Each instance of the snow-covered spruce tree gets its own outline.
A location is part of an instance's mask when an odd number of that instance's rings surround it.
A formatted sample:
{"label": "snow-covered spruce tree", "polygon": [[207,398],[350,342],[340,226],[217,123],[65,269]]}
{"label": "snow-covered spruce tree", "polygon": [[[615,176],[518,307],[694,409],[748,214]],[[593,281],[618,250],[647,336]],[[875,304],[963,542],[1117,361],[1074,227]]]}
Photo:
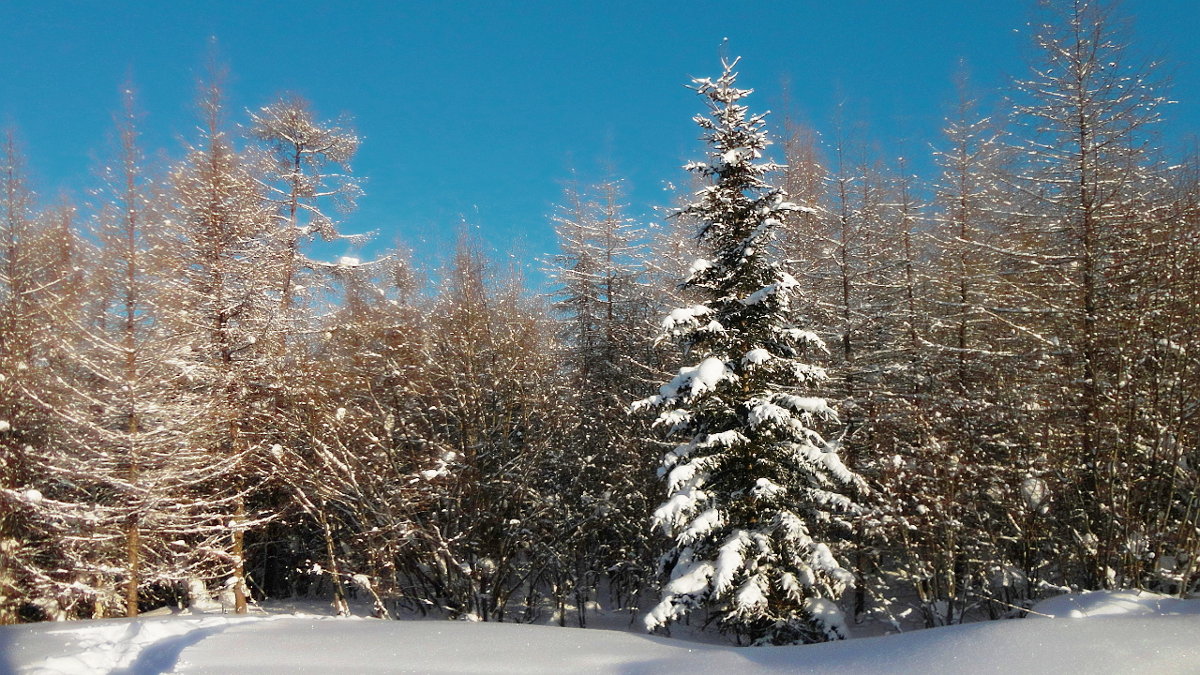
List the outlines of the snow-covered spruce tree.
{"label": "snow-covered spruce tree", "polygon": [[824,348],[817,336],[792,324],[790,305],[798,282],[772,259],[773,237],[785,213],[800,209],[766,179],[779,166],[761,159],[768,143],[762,115],[750,116],[740,101],[752,91],[735,88],[737,60],[724,60],[720,79],[695,79],[694,89],[707,100],[709,115],[695,117],[709,146],[707,161],[690,163],[686,168],[709,181],[677,215],[694,219],[705,255],[694,263],[683,287],[699,303],[672,311],[664,321],[661,339],[675,341],[691,362],[656,395],[635,403],[633,408],[662,407],[657,423],[681,442],[666,454],[661,471],[668,483],[668,497],[652,518],[675,543],[663,562],[669,576],[660,601],[644,619],[651,631],[703,607],[713,612],[721,629],[756,644],[789,644],[845,638],[844,622],[834,601],[854,579],[820,538],[858,510],[849,494],[866,486],[843,465],[833,444],[826,443],[812,426],[835,416],[824,399],[804,394],[826,376],[823,369],[800,360],[807,350]]}

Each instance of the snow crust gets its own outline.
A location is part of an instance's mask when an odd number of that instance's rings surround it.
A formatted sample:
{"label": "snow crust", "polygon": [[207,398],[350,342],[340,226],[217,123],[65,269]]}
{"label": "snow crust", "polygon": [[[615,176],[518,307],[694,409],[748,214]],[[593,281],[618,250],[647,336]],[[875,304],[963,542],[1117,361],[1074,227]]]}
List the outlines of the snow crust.
{"label": "snow crust", "polygon": [[[58,673],[329,673],[333,672],[510,673],[688,673],[694,675],[748,673],[1102,672],[1193,673],[1200,669],[1200,601],[1129,592],[1066,595],[1039,604],[1034,610],[1076,616],[1070,619],[1024,619],[978,623],[796,647],[737,648],[614,630],[581,629],[502,623],[399,621],[295,615],[248,617],[217,615],[48,623],[0,627],[0,672],[24,675]],[[806,608],[836,626],[836,605],[813,601]],[[713,571],[701,565],[699,577]]]}

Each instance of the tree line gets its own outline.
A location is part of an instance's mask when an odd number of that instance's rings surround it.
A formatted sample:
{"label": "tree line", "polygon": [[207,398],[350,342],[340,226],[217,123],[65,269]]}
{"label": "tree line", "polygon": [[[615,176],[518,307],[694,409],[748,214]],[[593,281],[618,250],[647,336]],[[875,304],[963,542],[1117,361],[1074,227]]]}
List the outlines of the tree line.
{"label": "tree line", "polygon": [[[239,613],[255,599],[321,595],[346,614],[350,595],[371,600],[379,617],[415,611],[486,620],[533,620],[546,613],[583,625],[594,603],[636,611],[658,596],[648,625],[660,629],[700,609],[747,641],[786,642],[842,637],[835,610],[855,621],[945,623],[1019,615],[1039,598],[1071,589],[1144,588],[1187,595],[1200,583],[1199,423],[1200,161],[1155,128],[1169,108],[1154,66],[1137,61],[1123,23],[1104,3],[1055,2],[1036,32],[1037,60],[992,112],[965,80],[934,154],[938,173],[920,178],[851,128],[826,137],[784,118],[769,163],[764,115],[747,117],[731,62],[721,80],[697,82],[714,115],[701,124],[709,154],[662,228],[631,219],[621,179],[568,187],[552,218],[561,251],[546,263],[556,291],[537,297],[465,232],[441,270],[421,270],[400,250],[373,260],[318,260],[313,242],[347,240],[338,220],[362,193],[349,167],[360,141],[347,120],[321,120],[301,98],[283,97],[231,124],[218,71],[199,88],[198,131],[178,158],[155,170],[142,146],[136,102],[128,86],[98,187],[84,203],[42,203],[30,187],[14,132],[5,135],[0,173],[0,622],[127,615],[165,604],[221,602]],[[793,526],[755,531],[764,516]]]}

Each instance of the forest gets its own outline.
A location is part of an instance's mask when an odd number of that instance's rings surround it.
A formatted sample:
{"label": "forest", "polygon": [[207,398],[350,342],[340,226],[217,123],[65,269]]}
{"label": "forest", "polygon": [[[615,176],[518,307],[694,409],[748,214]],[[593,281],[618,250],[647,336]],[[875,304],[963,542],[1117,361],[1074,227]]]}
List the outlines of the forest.
{"label": "forest", "polygon": [[243,114],[226,105],[223,69],[211,66],[196,99],[196,132],[160,171],[143,144],[135,86],[126,83],[102,172],[87,198],[46,200],[31,187],[18,131],[4,131],[0,159],[0,623],[131,616],[159,607],[219,602],[233,613],[270,598],[326,597],[337,615],[365,599],[383,619],[415,614],[518,623],[546,616],[585,627],[590,607],[624,608],[658,632],[679,621],[707,624],[747,643],[793,644],[846,637],[844,625],[870,621],[935,626],[1023,615],[1038,600],[1072,590],[1138,588],[1186,597],[1200,590],[1200,160],[1194,138],[1163,138],[1155,124],[1171,112],[1161,65],[1143,59],[1108,4],[1056,2],[1036,32],[1032,68],[1006,92],[980,94],[963,78],[926,177],[847,126],[828,138],[784,115],[766,116],[728,58],[719,77],[695,80],[700,143],[659,223],[633,219],[620,176],[592,185],[568,182],[552,218],[561,250],[545,262],[554,291],[540,295],[465,228],[446,264],[428,271],[401,249],[372,258],[321,259],[325,243],[356,239],[340,225],[364,190],[350,167],[361,140],[348,118],[322,119],[302,97],[284,96]]}

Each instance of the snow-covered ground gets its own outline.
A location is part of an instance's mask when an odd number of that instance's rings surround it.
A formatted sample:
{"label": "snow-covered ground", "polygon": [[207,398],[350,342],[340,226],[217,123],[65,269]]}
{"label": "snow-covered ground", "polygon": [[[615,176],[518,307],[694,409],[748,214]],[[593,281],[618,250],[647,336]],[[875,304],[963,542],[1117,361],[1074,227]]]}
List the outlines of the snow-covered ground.
{"label": "snow-covered ground", "polygon": [[533,625],[431,621],[387,621],[294,614],[236,617],[225,615],[179,615],[156,618],[27,625],[0,628],[0,673],[332,673],[414,672],[419,673],[553,673],[576,672],[725,674],[758,672],[917,673],[935,672],[1106,673],[1200,673],[1200,601],[1125,592],[1066,596],[1041,603],[1036,611],[1057,617],[987,622],[816,645],[772,648],[737,648],[609,630],[586,630]]}

